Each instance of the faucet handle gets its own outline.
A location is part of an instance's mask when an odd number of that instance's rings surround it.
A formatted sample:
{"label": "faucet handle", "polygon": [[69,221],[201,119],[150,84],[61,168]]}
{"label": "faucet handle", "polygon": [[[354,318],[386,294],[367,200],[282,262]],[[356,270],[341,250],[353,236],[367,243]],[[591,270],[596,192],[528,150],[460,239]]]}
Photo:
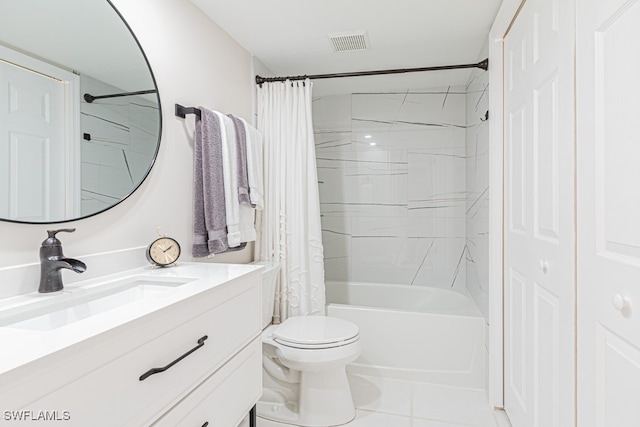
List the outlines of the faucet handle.
{"label": "faucet handle", "polygon": [[47,230],[48,236],[50,238],[55,238],[55,235],[60,232],[69,232],[67,233],[75,232],[76,229],[75,228],[71,228],[69,229],[65,229],[51,230]]}
{"label": "faucet handle", "polygon": [[74,232],[76,228],[72,228],[68,229],[48,230],[47,229],[48,236],[49,237],[42,242],[42,246],[61,246],[61,244],[60,240],[55,237],[57,233],[62,232]]}

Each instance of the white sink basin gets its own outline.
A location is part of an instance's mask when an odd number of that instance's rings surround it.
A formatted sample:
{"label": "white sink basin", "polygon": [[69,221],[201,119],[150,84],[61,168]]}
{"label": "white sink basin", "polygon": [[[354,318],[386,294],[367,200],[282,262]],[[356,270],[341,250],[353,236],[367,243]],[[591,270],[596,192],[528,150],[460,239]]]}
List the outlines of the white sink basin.
{"label": "white sink basin", "polygon": [[0,327],[4,327],[43,331],[56,329],[101,313],[147,298],[159,296],[181,285],[197,280],[196,278],[181,278],[145,276],[139,275],[89,287],[67,288],[61,292],[53,294],[39,294],[35,293],[22,296],[7,307],[0,308]]}

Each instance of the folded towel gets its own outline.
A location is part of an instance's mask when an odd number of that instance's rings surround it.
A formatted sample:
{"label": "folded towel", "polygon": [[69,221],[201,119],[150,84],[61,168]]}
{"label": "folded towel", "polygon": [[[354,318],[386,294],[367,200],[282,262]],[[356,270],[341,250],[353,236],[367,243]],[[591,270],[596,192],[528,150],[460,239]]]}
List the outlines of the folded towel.
{"label": "folded towel", "polygon": [[244,126],[247,143],[247,171],[249,187],[249,192],[251,204],[255,206],[256,209],[261,210],[264,208],[263,193],[264,195],[263,184],[263,160],[262,137],[259,131],[242,119],[240,119]]}
{"label": "folded towel", "polygon": [[237,158],[237,169],[238,197],[240,205],[251,205],[249,194],[249,188],[247,170],[247,140],[244,126],[240,119],[231,115],[229,115],[234,124],[234,128],[236,132]]}
{"label": "folded towel", "polygon": [[217,116],[209,110],[201,107],[201,118],[196,120],[194,148],[194,234],[193,257],[203,257],[228,250],[226,227],[225,196],[224,190],[222,156],[222,145],[220,123]]}
{"label": "folded towel", "polygon": [[225,202],[225,207],[227,227],[227,234],[228,244],[230,248],[239,246],[241,242],[241,235],[239,225],[240,220],[239,207],[237,177],[237,145],[235,141],[236,137],[233,121],[225,115],[219,112],[214,112],[218,118],[220,122],[222,145],[222,155]]}

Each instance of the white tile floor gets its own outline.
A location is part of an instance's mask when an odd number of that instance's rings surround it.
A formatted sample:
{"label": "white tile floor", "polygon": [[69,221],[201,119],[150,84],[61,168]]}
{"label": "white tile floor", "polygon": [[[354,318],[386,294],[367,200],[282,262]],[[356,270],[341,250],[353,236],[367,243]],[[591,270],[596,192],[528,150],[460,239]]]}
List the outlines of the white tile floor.
{"label": "white tile floor", "polygon": [[[355,375],[349,377],[356,408],[356,418],[344,427],[498,427],[496,422],[485,392],[413,382]],[[290,426],[258,418],[258,427],[290,427]]]}

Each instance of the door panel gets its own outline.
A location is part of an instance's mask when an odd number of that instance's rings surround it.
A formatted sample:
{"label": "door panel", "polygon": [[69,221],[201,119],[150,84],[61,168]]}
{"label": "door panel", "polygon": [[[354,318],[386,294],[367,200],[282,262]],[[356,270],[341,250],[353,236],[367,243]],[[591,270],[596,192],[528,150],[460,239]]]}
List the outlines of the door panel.
{"label": "door panel", "polygon": [[575,425],[575,299],[574,161],[574,10],[571,3],[554,0],[527,0],[505,38],[506,78],[504,91],[505,127],[505,209],[504,216],[505,321],[505,409],[514,427],[570,427]]}
{"label": "door panel", "polygon": [[509,122],[510,136],[508,140],[509,148],[509,156],[508,179],[510,192],[509,193],[509,207],[510,213],[509,217],[510,231],[522,235],[526,234],[526,221],[525,216],[526,212],[525,199],[525,149],[526,145],[525,124],[525,106],[521,105],[516,107],[514,111],[509,113]]}
{"label": "door panel", "polygon": [[561,358],[559,342],[560,337],[559,322],[559,315],[561,308],[559,298],[547,291],[539,284],[534,282],[534,328],[533,335],[535,352],[533,366],[534,371],[533,376],[534,380],[533,389],[534,403],[533,414],[535,418],[533,425],[548,427],[563,427],[559,424],[560,402],[559,392],[560,388],[559,380],[561,376],[558,362]]}
{"label": "door panel", "polygon": [[634,54],[640,34],[638,27],[640,20],[640,5],[636,3],[630,8],[614,16],[596,32],[596,63],[597,75],[595,83],[597,108],[596,117],[596,150],[603,155],[596,157],[595,167],[597,175],[596,182],[598,186],[596,205],[605,208],[597,217],[597,229],[600,233],[600,249],[615,259],[627,257],[634,258],[633,262],[640,262],[640,221],[628,221],[629,214],[640,212],[640,198],[631,196],[621,189],[632,183],[640,182],[640,169],[637,164],[640,157],[640,146],[637,142],[637,136],[640,131],[640,122],[637,115],[638,109],[633,107],[638,101],[637,95],[640,85],[636,78],[629,79],[629,71],[640,69],[640,55]]}
{"label": "door panel", "polygon": [[640,87],[636,74],[640,66],[640,52],[637,45],[640,38],[640,1],[613,1],[579,0],[577,21],[578,71],[578,165],[578,282],[580,286],[578,320],[578,419],[580,427],[637,427],[640,423],[640,313],[640,197],[638,184],[640,180],[640,148],[637,141],[640,130],[640,108],[637,95]]}
{"label": "door panel", "polygon": [[533,13],[533,63],[535,64],[550,50],[554,49],[553,43],[556,43],[559,36],[559,13],[558,0],[548,0],[537,4]]}
{"label": "door panel", "polygon": [[509,334],[507,342],[509,346],[505,360],[505,367],[508,374],[506,377],[509,382],[508,387],[511,391],[517,405],[525,411],[527,406],[528,392],[528,381],[527,374],[528,370],[527,361],[528,349],[526,345],[526,330],[527,326],[526,301],[526,283],[525,278],[514,270],[510,269],[505,293],[506,301],[510,302],[506,305],[507,311],[505,318],[508,319],[510,326],[505,332]]}
{"label": "door panel", "polygon": [[625,339],[599,325],[597,332],[597,363],[596,367],[598,386],[597,413],[597,426],[614,426],[618,427],[637,426],[640,419],[640,405],[638,405],[638,396],[640,396],[640,350]]}
{"label": "door panel", "polygon": [[537,239],[546,240],[554,244],[559,244],[559,207],[558,130],[557,114],[558,110],[558,75],[556,71],[534,91],[533,143],[534,155],[533,159],[534,187],[533,193],[534,199],[534,234]]}
{"label": "door panel", "polygon": [[[9,214],[11,218],[42,218],[50,208],[49,188],[51,183],[46,179],[49,175],[50,139],[35,135],[22,134],[17,132],[10,132],[9,137],[10,142],[9,155],[11,162],[9,172]],[[29,191],[29,197],[18,196],[24,191]]]}

